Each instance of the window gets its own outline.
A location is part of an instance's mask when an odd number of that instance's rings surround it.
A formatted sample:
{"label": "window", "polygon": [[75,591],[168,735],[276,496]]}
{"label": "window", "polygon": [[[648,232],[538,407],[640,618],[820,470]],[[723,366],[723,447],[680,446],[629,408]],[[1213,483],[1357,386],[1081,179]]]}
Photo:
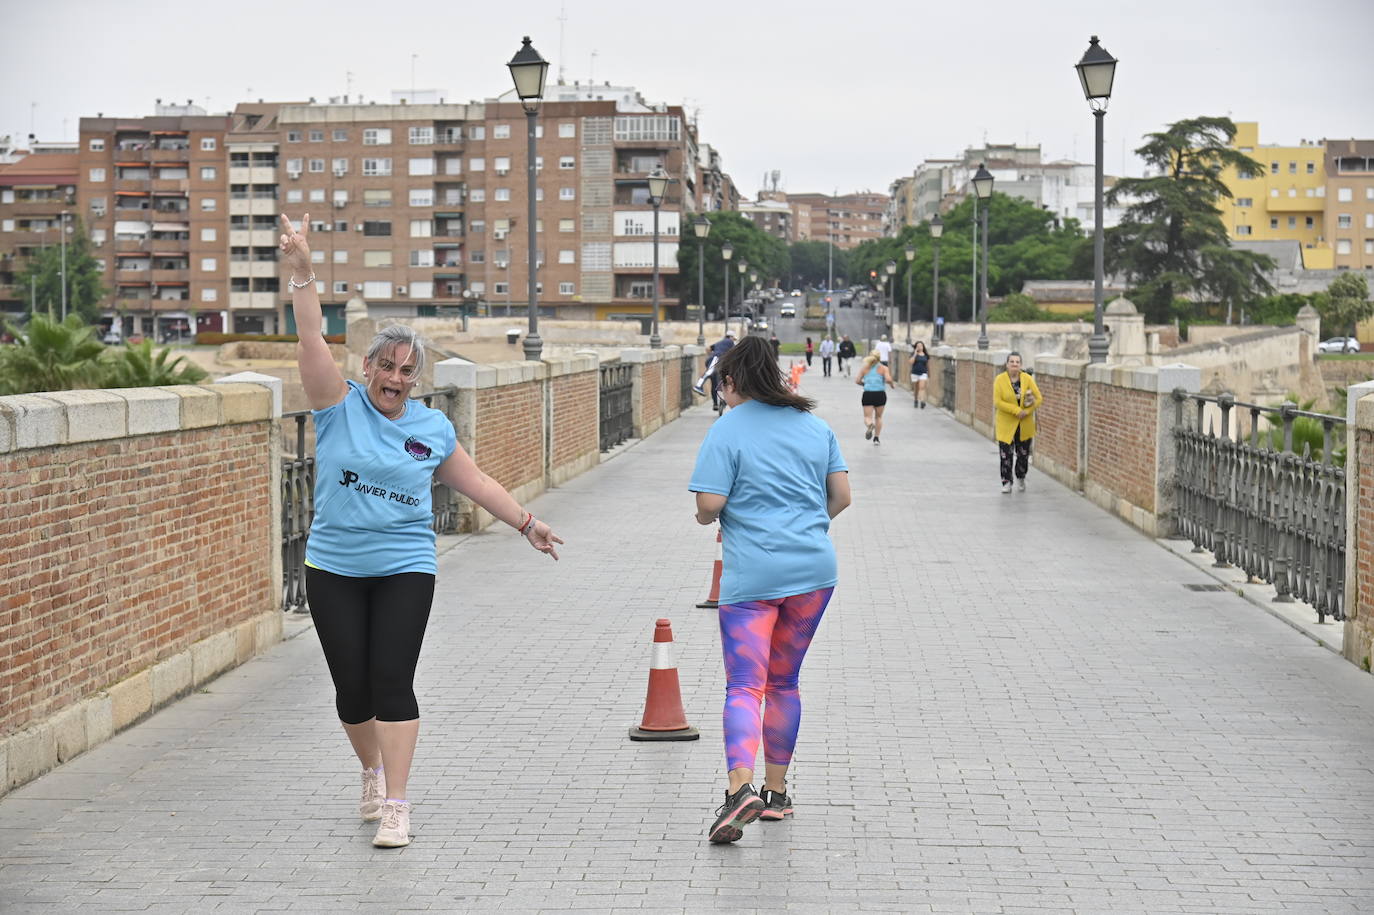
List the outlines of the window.
{"label": "window", "polygon": [[371,268],[392,267],[392,252],[388,249],[383,250],[367,250],[363,252],[363,266]]}
{"label": "window", "polygon": [[347,175],[349,168],[349,161],[347,157],[335,157],[332,161],[332,168],[335,175],[340,176]]}
{"label": "window", "polygon": [[1252,227],[1245,225],[1238,225],[1236,228],[1236,234],[1239,236],[1248,236],[1252,234]]}
{"label": "window", "polygon": [[319,129],[312,129],[308,131],[308,138],[310,142],[323,142],[324,137],[323,130]]}
{"label": "window", "polygon": [[203,272],[214,272],[217,268],[217,260],[213,257],[207,257],[201,259],[200,267]]}
{"label": "window", "polygon": [[485,159],[482,157],[469,158],[468,167],[469,171],[478,172],[485,171]]}
{"label": "window", "polygon": [[321,264],[325,263],[325,251],[317,249],[311,251],[311,262],[317,264]]}
{"label": "window", "polygon": [[335,190],[333,193],[333,199],[335,206],[341,208],[347,205],[348,199],[348,190]]}
{"label": "window", "polygon": [[474,188],[469,191],[469,202],[478,203],[486,202],[485,189],[479,188]]}
{"label": "window", "polygon": [[1271,198],[1277,198],[1279,195],[1279,190],[1276,188],[1271,188],[1270,193]]}
{"label": "window", "polygon": [[409,193],[409,205],[425,207],[432,206],[434,201],[434,192],[432,188],[425,188],[423,189],[411,189]]}
{"label": "window", "polygon": [[1374,239],[1366,238],[1364,244],[1364,254],[1374,254]]}
{"label": "window", "polygon": [[336,264],[347,264],[349,254],[347,250],[335,249],[332,253],[332,261]]}
{"label": "window", "polygon": [[201,139],[200,147],[201,151],[215,151],[217,147],[217,140],[213,137],[207,137]]}
{"label": "window", "polygon": [[1306,188],[1303,196],[1310,198],[1315,196],[1315,189],[1311,188]]}
{"label": "window", "polygon": [[560,282],[558,291],[560,295],[575,295],[575,284],[571,282]]}
{"label": "window", "polygon": [[286,195],[285,198],[287,203],[299,203],[303,201],[303,191],[300,189],[291,189],[286,191]]}
{"label": "window", "polygon": [[1340,187],[1338,189],[1337,198],[1338,202],[1351,202],[1353,198],[1352,188],[1348,187]]}
{"label": "window", "polygon": [[493,294],[500,295],[504,295],[509,294],[509,282],[495,282],[493,286]]}
{"label": "window", "polygon": [[347,141],[348,133],[346,129],[334,129],[332,132],[332,141],[337,142],[343,142]]}
{"label": "window", "polygon": [[469,262],[476,264],[485,262],[485,252],[481,251],[473,251],[469,253],[468,258]]}
{"label": "window", "polygon": [[493,139],[508,139],[511,135],[511,128],[509,124],[497,124],[493,126]]}
{"label": "window", "polygon": [[325,160],[322,158],[312,158],[308,160],[308,171],[312,173],[323,173],[325,170]]}
{"label": "window", "polygon": [[11,232],[15,231],[15,219],[4,219],[0,221],[0,231]]}
{"label": "window", "polygon": [[1374,213],[1366,213],[1365,218],[1364,227],[1368,229],[1374,229]]}
{"label": "window", "polygon": [[573,122],[561,122],[559,125],[558,136],[561,138],[571,138],[576,136],[576,124]]}
{"label": "window", "polygon": [[1366,200],[1374,201],[1374,186],[1366,188],[1365,196]]}
{"label": "window", "polygon": [[541,187],[536,187],[536,202],[542,202],[544,199],[544,189]]}
{"label": "window", "polygon": [[309,202],[316,203],[323,203],[325,200],[325,191],[322,187],[309,190],[308,195]]}
{"label": "window", "polygon": [[575,189],[571,187],[562,187],[559,191],[559,200],[575,200]]}
{"label": "window", "polygon": [[1278,174],[1280,170],[1280,163],[1276,161],[1271,161],[1271,174]]}
{"label": "window", "polygon": [[574,169],[576,165],[576,161],[574,156],[561,156],[559,160],[559,168],[564,170],[569,169]]}
{"label": "window", "polygon": [[1314,228],[1314,217],[1308,216],[1305,220],[1305,227],[1309,229]]}
{"label": "window", "polygon": [[570,233],[575,231],[575,219],[561,218],[559,221],[559,233]]}
{"label": "window", "polygon": [[1347,229],[1352,227],[1352,218],[1350,214],[1338,214],[1337,221],[1337,228]]}
{"label": "window", "polygon": [[315,288],[318,294],[322,295],[325,291],[325,285],[323,281],[318,281],[318,279],[315,283]]}
{"label": "window", "polygon": [[333,281],[333,293],[336,295],[346,295],[349,291],[349,284],[345,281]]}
{"label": "window", "polygon": [[389,236],[392,234],[392,225],[390,220],[365,220],[363,224],[363,235],[372,237]]}
{"label": "window", "polygon": [[508,174],[510,170],[510,157],[495,157],[493,161],[493,167],[495,172],[498,176],[502,176]]}
{"label": "window", "polygon": [[571,264],[575,263],[575,251],[571,249],[560,249],[559,254],[558,263],[563,264]]}
{"label": "window", "polygon": [[391,141],[391,130],[388,128],[368,128],[363,130],[363,145],[390,145]]}
{"label": "window", "polygon": [[1297,220],[1295,216],[1291,216],[1287,218],[1287,228],[1296,228],[1297,224]]}
{"label": "window", "polygon": [[470,140],[485,140],[485,127],[481,125],[473,125],[468,128]]}
{"label": "window", "polygon": [[409,288],[409,293],[412,298],[433,298],[433,287],[434,285],[432,281],[420,281],[410,283]]}
{"label": "window", "polygon": [[462,175],[462,161],[461,157],[448,157],[444,159],[444,175]]}
{"label": "window", "polygon": [[201,301],[206,302],[213,302],[217,301],[217,289],[213,288],[203,288],[201,291]]}
{"label": "window", "polygon": [[1306,164],[1306,173],[1310,175],[1315,173],[1315,163],[1309,160]]}
{"label": "window", "polygon": [[1341,255],[1350,255],[1352,248],[1350,239],[1338,239],[1336,243],[1336,254]]}
{"label": "window", "polygon": [[481,234],[485,232],[486,224],[484,220],[477,219],[472,221],[470,224],[470,231],[475,234]]}
{"label": "window", "polygon": [[362,161],[362,174],[365,176],[390,176],[392,173],[392,160],[389,158],[364,158]]}
{"label": "window", "polygon": [[334,224],[334,231],[339,232],[348,232],[349,224],[347,220],[336,220]]}
{"label": "window", "polygon": [[364,297],[372,299],[379,299],[390,298],[392,294],[392,284],[388,281],[367,281],[362,285],[364,286],[363,293]]}
{"label": "window", "polygon": [[217,240],[217,229],[213,227],[205,227],[201,229],[200,238],[201,241],[212,242]]}
{"label": "window", "polygon": [[1290,198],[1295,198],[1297,195],[1297,188],[1289,187],[1287,196]]}
{"label": "window", "polygon": [[90,168],[88,174],[89,182],[104,182],[106,179],[106,170],[103,168]]}
{"label": "window", "polygon": [[421,250],[412,250],[410,253],[409,265],[413,267],[433,267],[435,262],[434,259],[434,252],[431,248]]}
{"label": "window", "polygon": [[91,138],[88,145],[90,151],[103,151],[105,148],[105,138]]}
{"label": "window", "polygon": [[217,208],[217,199],[212,197],[205,197],[200,199],[201,209],[204,212],[214,212]]}
{"label": "window", "polygon": [[206,166],[200,168],[200,176],[202,180],[209,181],[217,180],[217,171],[216,167]]}
{"label": "window", "polygon": [[470,288],[472,292],[479,295],[484,294],[486,290],[485,286],[487,285],[482,281],[478,281],[472,283]]}
{"label": "window", "polygon": [[494,199],[497,201],[508,201],[511,199],[510,194],[510,188],[496,188],[494,192]]}
{"label": "window", "polygon": [[11,188],[6,188],[1,190],[0,191],[0,203],[11,204],[15,202],[15,191]]}
{"label": "window", "polygon": [[1297,174],[1297,165],[1296,161],[1290,161],[1288,165],[1289,165],[1288,170],[1290,174]]}
{"label": "window", "polygon": [[[1278,217],[1270,217],[1270,229],[1278,229]],[[1290,224],[1290,228],[1292,227]]]}
{"label": "window", "polygon": [[410,230],[410,237],[414,238],[421,237],[432,237],[433,233],[433,225],[431,220],[426,219],[424,220],[411,220],[409,224]]}
{"label": "window", "polygon": [[435,163],[433,158],[411,158],[408,162],[408,174],[414,176],[430,176],[435,174]]}
{"label": "window", "polygon": [[301,142],[302,136],[301,132],[298,130],[293,130],[287,132],[287,141],[293,143],[297,143]]}
{"label": "window", "polygon": [[300,174],[303,170],[303,158],[290,158],[286,160],[285,167],[288,173],[293,173]]}
{"label": "window", "polygon": [[1246,197],[1236,198],[1236,207],[1253,207],[1253,202],[1252,198]]}
{"label": "window", "polygon": [[422,127],[409,127],[409,145],[432,145],[434,142],[434,129],[431,125]]}

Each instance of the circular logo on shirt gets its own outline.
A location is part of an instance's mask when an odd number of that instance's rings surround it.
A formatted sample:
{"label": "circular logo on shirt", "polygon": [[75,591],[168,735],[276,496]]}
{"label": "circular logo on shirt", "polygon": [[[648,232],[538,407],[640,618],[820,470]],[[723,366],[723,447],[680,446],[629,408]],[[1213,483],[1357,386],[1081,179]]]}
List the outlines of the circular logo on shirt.
{"label": "circular logo on shirt", "polygon": [[428,459],[432,453],[430,447],[422,443],[413,436],[407,438],[404,446],[407,453],[419,462]]}

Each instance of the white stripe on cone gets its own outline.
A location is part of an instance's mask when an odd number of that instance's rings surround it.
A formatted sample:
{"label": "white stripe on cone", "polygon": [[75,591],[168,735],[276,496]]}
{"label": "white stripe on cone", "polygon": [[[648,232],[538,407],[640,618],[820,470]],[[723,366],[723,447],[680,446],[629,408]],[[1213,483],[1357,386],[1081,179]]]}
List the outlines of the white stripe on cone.
{"label": "white stripe on cone", "polygon": [[652,645],[650,670],[656,670],[675,669],[671,654],[672,642],[654,642]]}

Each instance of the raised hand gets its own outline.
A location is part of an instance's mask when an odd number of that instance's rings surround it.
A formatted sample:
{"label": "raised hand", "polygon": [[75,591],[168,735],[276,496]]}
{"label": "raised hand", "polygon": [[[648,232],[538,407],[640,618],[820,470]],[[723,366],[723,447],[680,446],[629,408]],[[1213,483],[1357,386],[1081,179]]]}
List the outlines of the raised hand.
{"label": "raised hand", "polygon": [[284,214],[279,214],[279,221],[282,232],[280,239],[280,248],[284,259],[298,278],[304,278],[311,273],[311,255],[307,235],[309,224],[309,214],[306,212],[298,229],[293,227],[289,218]]}

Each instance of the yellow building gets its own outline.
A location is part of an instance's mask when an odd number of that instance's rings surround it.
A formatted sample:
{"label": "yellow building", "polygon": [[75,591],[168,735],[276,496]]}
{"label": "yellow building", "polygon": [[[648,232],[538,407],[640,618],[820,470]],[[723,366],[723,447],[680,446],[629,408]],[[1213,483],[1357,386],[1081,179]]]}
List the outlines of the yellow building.
{"label": "yellow building", "polygon": [[1330,269],[1333,265],[1333,253],[1326,236],[1325,213],[1327,186],[1325,147],[1322,142],[1302,140],[1298,146],[1260,145],[1258,122],[1237,122],[1232,147],[1263,164],[1263,171],[1257,174],[1241,173],[1229,167],[1222,172],[1222,180],[1232,191],[1233,199],[1221,203],[1223,221],[1231,238],[1237,240],[1296,240],[1301,244],[1304,267],[1308,269]]}

